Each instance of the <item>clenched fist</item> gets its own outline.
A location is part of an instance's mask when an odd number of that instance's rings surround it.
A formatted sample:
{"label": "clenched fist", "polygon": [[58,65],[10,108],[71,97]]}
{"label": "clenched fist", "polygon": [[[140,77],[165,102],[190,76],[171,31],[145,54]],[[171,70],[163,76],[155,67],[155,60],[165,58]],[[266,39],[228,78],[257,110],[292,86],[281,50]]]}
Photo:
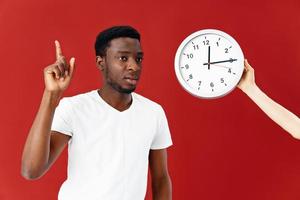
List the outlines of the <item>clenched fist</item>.
{"label": "clenched fist", "polygon": [[56,51],[56,61],[55,63],[48,66],[44,69],[44,73],[45,89],[46,91],[51,92],[58,94],[62,94],[64,90],[66,90],[69,85],[72,78],[75,67],[75,58],[71,58],[68,64],[65,57],[63,56],[60,44],[58,41],[55,41]]}

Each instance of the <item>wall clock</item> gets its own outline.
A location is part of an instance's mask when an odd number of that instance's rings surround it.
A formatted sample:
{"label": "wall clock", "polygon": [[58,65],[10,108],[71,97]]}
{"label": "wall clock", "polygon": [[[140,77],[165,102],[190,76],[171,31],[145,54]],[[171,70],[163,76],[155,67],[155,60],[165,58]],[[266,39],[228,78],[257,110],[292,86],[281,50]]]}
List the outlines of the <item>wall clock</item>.
{"label": "wall clock", "polygon": [[185,90],[196,97],[209,99],[221,97],[229,93],[235,88],[242,76],[244,69],[244,55],[239,45],[233,37],[222,31],[213,29],[205,29],[193,33],[184,39],[177,50],[175,58],[175,70],[178,81]]}

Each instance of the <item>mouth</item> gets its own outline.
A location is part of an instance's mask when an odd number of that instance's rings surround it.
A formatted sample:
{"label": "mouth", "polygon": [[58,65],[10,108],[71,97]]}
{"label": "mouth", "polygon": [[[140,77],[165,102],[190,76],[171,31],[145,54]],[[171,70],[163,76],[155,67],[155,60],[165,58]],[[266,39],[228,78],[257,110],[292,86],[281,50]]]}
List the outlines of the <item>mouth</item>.
{"label": "mouth", "polygon": [[132,85],[136,85],[139,79],[137,78],[139,77],[126,77],[124,78],[126,82]]}

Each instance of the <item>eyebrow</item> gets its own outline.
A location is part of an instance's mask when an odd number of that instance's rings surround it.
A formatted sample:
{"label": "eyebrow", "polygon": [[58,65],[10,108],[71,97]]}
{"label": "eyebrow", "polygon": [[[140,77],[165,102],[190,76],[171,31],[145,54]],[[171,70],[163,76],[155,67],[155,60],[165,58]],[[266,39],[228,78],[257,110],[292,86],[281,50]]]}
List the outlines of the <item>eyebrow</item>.
{"label": "eyebrow", "polygon": [[[122,53],[129,54],[133,52],[128,51],[117,51],[117,53]],[[144,55],[144,53],[142,52],[137,52],[138,55]]]}

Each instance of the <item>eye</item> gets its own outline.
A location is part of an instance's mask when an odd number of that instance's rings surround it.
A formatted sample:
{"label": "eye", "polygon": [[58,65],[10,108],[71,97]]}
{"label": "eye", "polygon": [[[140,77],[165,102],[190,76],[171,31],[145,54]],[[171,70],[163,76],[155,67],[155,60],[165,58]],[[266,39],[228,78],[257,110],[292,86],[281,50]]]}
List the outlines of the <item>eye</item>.
{"label": "eye", "polygon": [[141,63],[143,60],[143,58],[141,57],[137,58],[136,61],[137,63]]}
{"label": "eye", "polygon": [[121,56],[120,55],[119,60],[126,62],[128,59],[129,58],[125,56]]}

